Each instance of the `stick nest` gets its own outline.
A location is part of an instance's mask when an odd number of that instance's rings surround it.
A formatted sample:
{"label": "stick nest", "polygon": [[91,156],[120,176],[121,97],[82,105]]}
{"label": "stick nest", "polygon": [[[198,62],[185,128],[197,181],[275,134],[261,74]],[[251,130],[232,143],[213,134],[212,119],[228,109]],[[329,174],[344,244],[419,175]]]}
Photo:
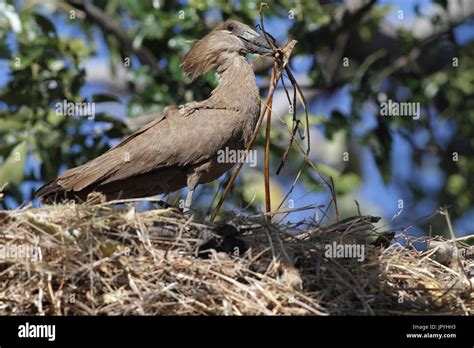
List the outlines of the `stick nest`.
{"label": "stick nest", "polygon": [[[404,236],[388,232],[378,233],[373,224],[379,219],[368,216],[357,216],[323,227],[315,223],[284,224],[267,224],[261,219],[246,219],[237,216],[215,223],[191,220],[174,209],[160,209],[137,213],[132,206],[112,207],[107,205],[68,204],[0,212],[0,315],[299,315],[368,314],[473,314],[472,294],[472,247],[438,238],[426,240],[437,246],[422,252],[413,247],[414,240]],[[325,255],[326,245],[365,245],[364,261],[353,258],[332,258]]]}

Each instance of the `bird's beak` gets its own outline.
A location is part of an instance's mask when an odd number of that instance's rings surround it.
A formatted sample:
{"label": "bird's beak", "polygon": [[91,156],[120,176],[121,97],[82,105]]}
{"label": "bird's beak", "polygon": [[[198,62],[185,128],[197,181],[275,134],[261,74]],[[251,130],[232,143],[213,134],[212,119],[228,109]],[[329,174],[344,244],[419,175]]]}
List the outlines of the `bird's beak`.
{"label": "bird's beak", "polygon": [[249,28],[250,29],[245,30],[243,34],[239,37],[245,42],[246,47],[251,53],[255,53],[262,54],[267,52],[270,48],[263,35],[261,35],[255,31]]}

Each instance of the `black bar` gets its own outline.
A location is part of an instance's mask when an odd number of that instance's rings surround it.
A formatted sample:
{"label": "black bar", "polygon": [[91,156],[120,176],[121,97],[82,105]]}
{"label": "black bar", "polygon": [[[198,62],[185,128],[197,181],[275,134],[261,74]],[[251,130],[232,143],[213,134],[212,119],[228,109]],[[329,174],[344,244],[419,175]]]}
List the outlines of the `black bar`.
{"label": "black bar", "polygon": [[[50,345],[65,344],[132,344],[133,346],[143,344],[193,344],[230,343],[247,345],[251,343],[261,345],[279,343],[294,346],[298,344],[365,344],[380,345],[393,344],[433,346],[441,345],[473,347],[474,327],[472,317],[409,316],[403,317],[270,317],[161,317],[142,316],[128,317],[21,317],[0,317],[0,348],[7,348],[13,345],[34,345],[38,343]],[[55,324],[55,340],[49,342],[47,338],[19,338],[19,327],[27,323],[36,325]],[[455,334],[456,337],[433,338],[433,334]],[[423,338],[409,338],[406,334],[415,334],[428,335]]]}

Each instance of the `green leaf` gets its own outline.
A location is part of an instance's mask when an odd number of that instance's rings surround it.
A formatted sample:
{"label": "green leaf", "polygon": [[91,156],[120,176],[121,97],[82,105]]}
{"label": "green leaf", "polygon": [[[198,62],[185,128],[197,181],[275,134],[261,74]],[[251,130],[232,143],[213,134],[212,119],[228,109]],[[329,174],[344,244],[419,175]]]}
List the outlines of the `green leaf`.
{"label": "green leaf", "polygon": [[340,172],[335,169],[328,166],[322,163],[317,163],[316,167],[320,172],[322,174],[327,177],[331,177],[336,178],[340,176]]}
{"label": "green leaf", "polygon": [[349,173],[342,175],[335,186],[336,186],[336,190],[338,194],[340,194],[344,195],[349,193],[356,189],[356,188],[360,186],[361,182],[361,180],[360,176],[354,173]]}
{"label": "green leaf", "polygon": [[24,173],[24,169],[26,161],[26,156],[27,144],[25,140],[15,147],[7,158],[5,162],[0,166],[0,187],[7,183],[14,184],[19,184],[23,181]]}
{"label": "green leaf", "polygon": [[3,119],[1,123],[0,124],[0,131],[9,131],[21,129],[26,125],[22,122],[17,120],[9,119]]}
{"label": "green leaf", "polygon": [[46,119],[48,124],[54,127],[56,127],[63,122],[64,122],[64,116],[62,115],[57,114],[54,110],[50,109],[48,113]]}
{"label": "green leaf", "polygon": [[464,177],[462,175],[458,174],[453,174],[448,178],[447,185],[447,191],[453,195],[457,195],[461,194],[464,189],[465,191],[466,185],[466,181]]}

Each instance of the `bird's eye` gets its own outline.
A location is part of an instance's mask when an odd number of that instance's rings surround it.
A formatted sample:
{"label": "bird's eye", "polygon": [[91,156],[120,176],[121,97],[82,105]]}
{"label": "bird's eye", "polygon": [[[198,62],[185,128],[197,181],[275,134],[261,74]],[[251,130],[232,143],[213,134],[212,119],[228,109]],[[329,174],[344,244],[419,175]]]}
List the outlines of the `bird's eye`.
{"label": "bird's eye", "polygon": [[235,28],[234,24],[229,24],[227,27],[227,28],[229,31],[233,31]]}

